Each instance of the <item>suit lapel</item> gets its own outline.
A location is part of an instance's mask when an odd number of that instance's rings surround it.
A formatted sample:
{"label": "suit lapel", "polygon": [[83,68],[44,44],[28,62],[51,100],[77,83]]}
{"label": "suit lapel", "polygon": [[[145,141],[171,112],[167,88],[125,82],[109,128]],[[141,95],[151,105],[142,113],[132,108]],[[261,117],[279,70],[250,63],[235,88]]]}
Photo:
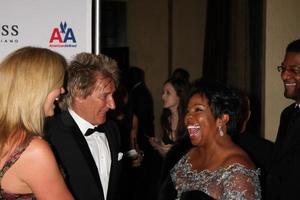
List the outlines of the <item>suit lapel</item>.
{"label": "suit lapel", "polygon": [[62,115],[63,121],[66,125],[70,127],[71,131],[70,133],[76,142],[81,152],[82,152],[83,158],[86,162],[90,169],[91,173],[92,173],[96,183],[97,183],[98,187],[102,193],[103,197],[104,196],[101,182],[97,167],[94,160],[88,145],[85,139],[78,126],[69,113],[67,111],[65,115]]}
{"label": "suit lapel", "polygon": [[113,129],[113,128],[111,124],[107,122],[106,124],[105,122],[104,128],[109,145],[110,150],[111,154],[111,164],[110,173],[108,190],[107,195],[107,199],[111,199],[110,198],[111,193],[112,195],[113,187],[116,187],[115,184],[118,162],[118,144],[115,135],[112,135],[116,133],[116,131],[111,129]]}
{"label": "suit lapel", "polygon": [[118,153],[116,147],[116,141],[114,140],[114,136],[112,131],[110,129],[112,128],[108,125],[105,125],[104,128],[106,135],[108,141],[111,154],[112,163],[115,163],[117,160],[116,154]]}

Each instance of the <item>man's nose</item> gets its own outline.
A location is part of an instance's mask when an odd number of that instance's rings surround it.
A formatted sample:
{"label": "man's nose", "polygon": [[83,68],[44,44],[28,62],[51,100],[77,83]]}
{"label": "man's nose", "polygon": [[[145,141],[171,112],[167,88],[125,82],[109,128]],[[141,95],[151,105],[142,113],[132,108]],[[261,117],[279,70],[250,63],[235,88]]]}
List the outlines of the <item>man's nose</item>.
{"label": "man's nose", "polygon": [[282,80],[287,80],[292,76],[292,72],[289,70],[285,70],[281,72],[281,76]]}
{"label": "man's nose", "polygon": [[115,107],[115,102],[113,98],[112,98],[108,100],[107,103],[107,107],[110,109],[114,110],[116,106]]}

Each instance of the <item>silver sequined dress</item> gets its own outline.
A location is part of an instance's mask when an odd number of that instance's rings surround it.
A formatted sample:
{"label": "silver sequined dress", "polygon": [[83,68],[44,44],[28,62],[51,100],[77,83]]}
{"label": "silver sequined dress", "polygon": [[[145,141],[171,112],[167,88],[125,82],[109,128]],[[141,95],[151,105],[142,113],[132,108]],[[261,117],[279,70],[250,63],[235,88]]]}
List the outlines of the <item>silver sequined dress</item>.
{"label": "silver sequined dress", "polygon": [[193,170],[187,156],[185,154],[173,168],[170,172],[172,180],[177,191],[177,199],[179,199],[182,193],[187,191],[198,190],[202,191],[214,198],[220,200],[257,200],[261,199],[261,195],[259,177],[259,169],[255,170],[245,168],[242,164],[233,164],[225,168],[220,168],[214,171],[205,170],[199,171]]}

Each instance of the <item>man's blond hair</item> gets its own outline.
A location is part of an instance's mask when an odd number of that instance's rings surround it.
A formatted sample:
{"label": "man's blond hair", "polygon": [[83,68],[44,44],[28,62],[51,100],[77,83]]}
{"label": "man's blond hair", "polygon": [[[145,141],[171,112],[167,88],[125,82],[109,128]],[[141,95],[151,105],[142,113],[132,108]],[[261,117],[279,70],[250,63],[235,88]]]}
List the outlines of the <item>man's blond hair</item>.
{"label": "man's blond hair", "polygon": [[71,62],[67,70],[67,93],[64,99],[64,109],[70,107],[75,97],[85,98],[91,94],[94,90],[96,86],[97,79],[97,75],[101,75],[105,79],[109,78],[113,80],[116,86],[118,84],[118,80],[119,70],[116,61],[102,54],[97,55],[89,53],[78,53]]}

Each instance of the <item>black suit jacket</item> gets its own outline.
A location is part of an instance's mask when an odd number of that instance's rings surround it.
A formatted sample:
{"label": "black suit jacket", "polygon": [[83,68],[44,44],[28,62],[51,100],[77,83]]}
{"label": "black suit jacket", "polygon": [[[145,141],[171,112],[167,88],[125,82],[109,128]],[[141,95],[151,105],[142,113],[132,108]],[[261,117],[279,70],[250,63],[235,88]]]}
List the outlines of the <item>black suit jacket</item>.
{"label": "black suit jacket", "polygon": [[[65,180],[68,187],[76,200],[104,200],[103,190],[97,168],[87,143],[79,128],[71,116],[69,112],[65,111],[60,114],[53,117],[46,122],[45,129],[46,133],[45,137],[52,147],[58,162],[62,168],[65,175]],[[111,161],[112,159],[109,183],[107,195],[107,200],[114,200],[119,199],[118,192],[118,180],[120,173],[120,161],[118,161],[119,145],[119,132],[117,126],[111,121],[107,121],[104,125],[105,132],[108,141],[111,154]]]}
{"label": "black suit jacket", "polygon": [[153,101],[151,93],[143,82],[140,82],[140,83],[134,86],[131,90],[129,94],[129,105],[131,108],[134,114],[137,116],[138,120],[138,145],[139,143],[141,149],[144,150],[152,149],[152,148],[148,142],[148,138],[145,136],[149,136],[153,137],[154,135],[154,118]]}
{"label": "black suit jacket", "polygon": [[267,200],[280,200],[299,199],[300,183],[300,112],[295,110],[295,104],[293,104],[286,108],[285,108],[281,114],[280,123],[277,136],[275,143],[259,138],[249,134],[240,136],[238,142],[254,159],[259,167],[261,167],[266,171],[265,184],[265,194]]}

